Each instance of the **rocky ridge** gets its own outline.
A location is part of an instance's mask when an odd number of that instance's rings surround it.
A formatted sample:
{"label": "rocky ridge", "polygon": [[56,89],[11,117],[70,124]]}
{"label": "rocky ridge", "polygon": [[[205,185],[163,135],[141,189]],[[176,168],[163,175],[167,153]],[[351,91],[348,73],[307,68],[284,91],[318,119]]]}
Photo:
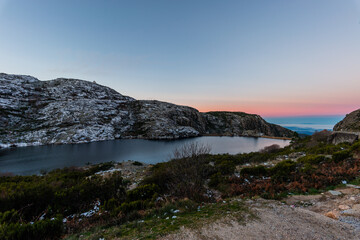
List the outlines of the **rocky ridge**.
{"label": "rocky ridge", "polygon": [[34,77],[21,75],[12,75],[0,73],[0,146],[5,147],[12,145],[32,145],[78,143],[125,138],[164,139],[175,139],[206,135],[252,136],[292,137],[294,132],[273,124],[268,123],[258,115],[235,112],[217,112],[201,113],[194,108],[157,101],[138,100],[121,94],[110,88],[88,81],[60,78],[48,81],[41,81]]}
{"label": "rocky ridge", "polygon": [[341,121],[334,126],[334,131],[356,132],[360,132],[360,109],[358,109],[346,115],[346,117]]}
{"label": "rocky ridge", "polygon": [[343,120],[339,122],[334,126],[332,135],[329,138],[329,142],[333,143],[334,144],[344,143],[348,143],[352,144],[360,138],[360,109],[357,110],[352,112],[346,115],[346,116]]}

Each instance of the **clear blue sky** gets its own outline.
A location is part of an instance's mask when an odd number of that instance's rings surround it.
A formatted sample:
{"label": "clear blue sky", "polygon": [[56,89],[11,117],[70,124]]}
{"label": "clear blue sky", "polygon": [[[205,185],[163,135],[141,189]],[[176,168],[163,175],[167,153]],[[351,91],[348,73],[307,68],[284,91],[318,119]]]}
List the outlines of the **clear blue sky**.
{"label": "clear blue sky", "polygon": [[32,75],[42,80],[64,77],[78,78],[97,82],[115,89],[121,93],[140,99],[157,99],[195,107],[203,111],[212,110],[232,110],[258,113],[266,116],[285,115],[342,114],[360,107],[360,0],[354,0],[216,0],[124,0],[0,0],[0,72]]}

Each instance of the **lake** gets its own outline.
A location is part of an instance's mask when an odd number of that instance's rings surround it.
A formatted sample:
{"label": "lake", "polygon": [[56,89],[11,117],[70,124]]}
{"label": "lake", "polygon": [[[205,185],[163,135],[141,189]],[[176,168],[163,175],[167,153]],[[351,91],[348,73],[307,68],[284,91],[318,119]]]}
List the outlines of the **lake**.
{"label": "lake", "polygon": [[266,146],[277,144],[283,147],[289,144],[290,140],[283,140],[263,138],[241,137],[217,137],[207,136],[201,137],[168,141],[133,139],[124,139],[89,143],[85,144],[52,145],[42,146],[12,148],[10,149],[0,149],[0,172],[3,173],[9,172],[18,175],[26,175],[39,174],[42,169],[48,171],[53,169],[74,166],[84,166],[89,163],[93,164],[112,161],[119,162],[130,160],[139,161],[144,163],[153,164],[169,160],[172,153],[175,149],[187,144],[195,142],[195,143],[209,145],[213,154],[227,153],[232,154],[253,152],[262,149]]}

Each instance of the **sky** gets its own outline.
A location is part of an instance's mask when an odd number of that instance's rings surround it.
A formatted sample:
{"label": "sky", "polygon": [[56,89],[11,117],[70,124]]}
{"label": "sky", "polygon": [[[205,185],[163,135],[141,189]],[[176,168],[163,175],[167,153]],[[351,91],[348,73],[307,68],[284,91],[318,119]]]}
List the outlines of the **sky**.
{"label": "sky", "polygon": [[45,81],[60,77],[75,78],[93,81],[112,88],[123,94],[139,99],[155,99],[194,107],[202,111],[241,111],[268,116],[343,115],[360,107],[360,0],[162,0],[0,0],[0,72],[31,75]]}

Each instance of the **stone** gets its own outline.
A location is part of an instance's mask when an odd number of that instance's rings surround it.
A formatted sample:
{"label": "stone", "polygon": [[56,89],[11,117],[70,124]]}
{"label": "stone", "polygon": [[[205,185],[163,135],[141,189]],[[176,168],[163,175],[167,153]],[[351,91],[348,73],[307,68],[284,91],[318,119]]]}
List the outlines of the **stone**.
{"label": "stone", "polygon": [[356,189],[360,189],[360,186],[358,186],[351,184],[346,184],[347,187],[356,188]]}
{"label": "stone", "polygon": [[356,204],[352,206],[353,211],[354,210],[356,210],[360,211],[360,204]]}
{"label": "stone", "polygon": [[352,144],[359,139],[359,138],[358,134],[345,132],[334,132],[329,136],[328,141],[336,145],[342,143],[348,143]]}
{"label": "stone", "polygon": [[331,211],[326,213],[325,212],[325,216],[336,220],[338,219],[338,214],[333,211]]}
{"label": "stone", "polygon": [[343,194],[342,193],[338,191],[331,190],[328,191],[331,195],[335,196],[339,196]]}
{"label": "stone", "polygon": [[345,216],[350,216],[358,218],[360,217],[360,211],[358,210],[352,209],[349,209],[342,211],[342,215]]}
{"label": "stone", "polygon": [[341,210],[346,210],[351,208],[347,205],[340,205],[337,207]]}
{"label": "stone", "polygon": [[341,121],[334,126],[334,131],[354,132],[360,133],[360,109],[358,109],[346,115],[346,117]]}

